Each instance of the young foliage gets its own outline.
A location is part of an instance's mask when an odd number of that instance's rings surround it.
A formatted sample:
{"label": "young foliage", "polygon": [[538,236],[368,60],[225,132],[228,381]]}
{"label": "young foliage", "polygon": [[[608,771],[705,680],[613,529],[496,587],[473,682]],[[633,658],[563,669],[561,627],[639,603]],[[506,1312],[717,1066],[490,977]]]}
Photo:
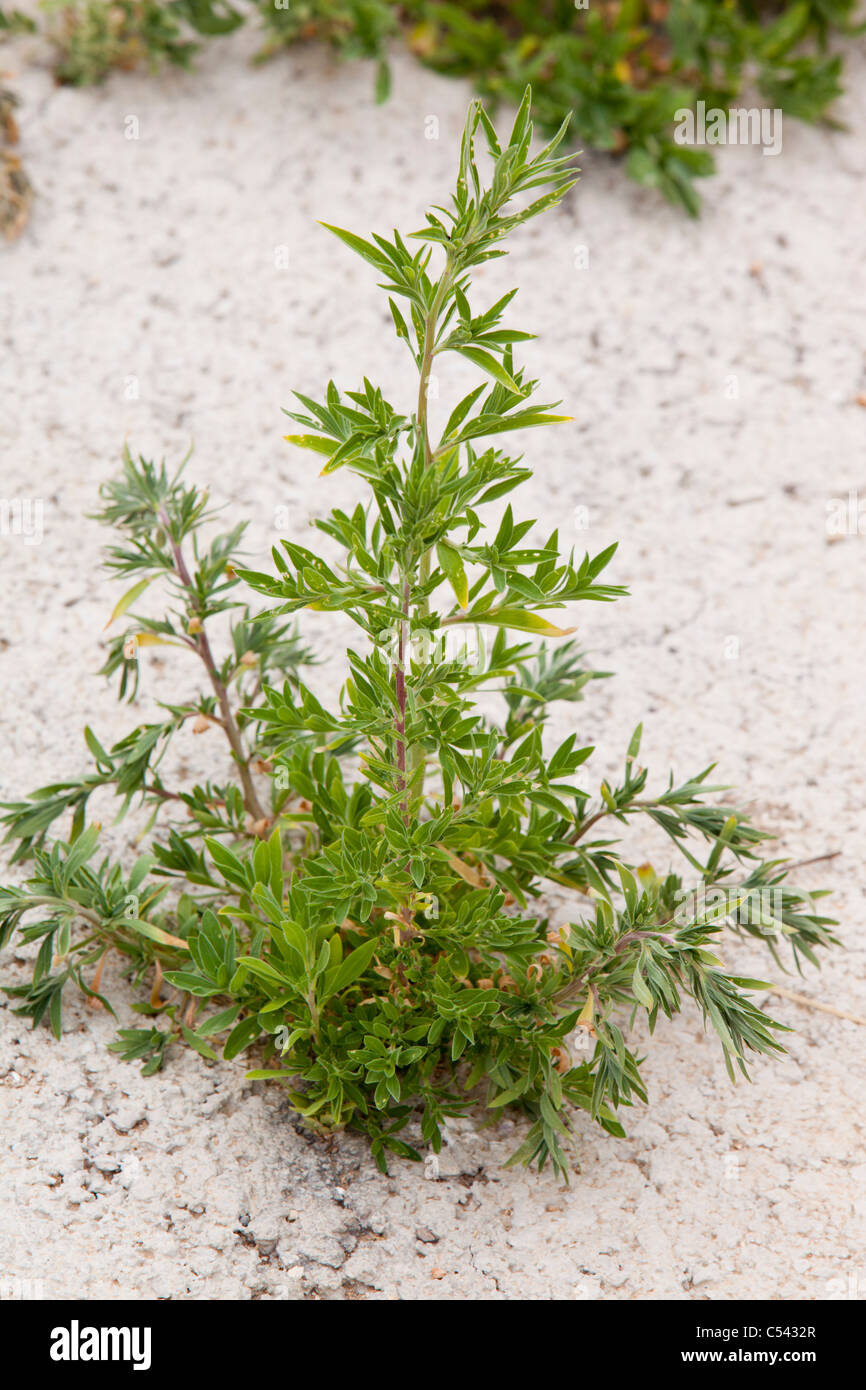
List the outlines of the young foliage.
{"label": "young foliage", "polygon": [[[108,750],[87,730],[93,770],[4,807],[7,836],[32,876],[0,894],[1,933],[40,943],[32,983],[11,989],[19,1011],[60,1031],[62,991],[71,982],[101,1000],[102,962],[116,951],[134,979],[149,982],[148,1027],[121,1030],[115,1049],[154,1072],[177,1041],[210,1058],[260,1051],[252,1077],[278,1081],[311,1126],[363,1130],[382,1168],[389,1152],[418,1159],[420,1141],[438,1151],[448,1119],[476,1107],[519,1107],[530,1121],[514,1161],[550,1163],[564,1175],[575,1108],[620,1136],[619,1108],[647,1099],[634,1031],[692,1003],[718,1036],[729,1073],[746,1073],[750,1054],[778,1054],[780,1027],[751,998],[762,982],[730,974],[715,952],[724,930],[765,940],[776,958],[786,939],[798,967],[835,940],[814,895],[784,887],[785,862],[760,858],[764,835],[708,781],[711,769],[651,791],[636,729],[619,783],[590,792],[585,769],[592,752],[572,733],[552,748],[545,732],[552,701],[575,702],[595,677],[568,636],[576,603],[614,601],[625,591],[606,577],[616,547],[581,557],[536,534],[536,523],[501,501],[532,476],[507,436],[565,421],[556,402],[541,402],[514,353],[532,335],[510,324],[511,293],[486,306],[475,293],[474,268],[504,253],[508,233],[561,201],[576,181],[562,126],[546,147],[534,148],[528,89],[505,143],[478,102],[469,107],[453,197],[408,238],[328,229],[372,268],[389,301],[395,335],[414,360],[418,394],[398,406],[366,377],[351,391],[329,384],[320,400],[297,394],[288,441],[325,476],[346,467],[365,481],[368,501],[319,518],[320,546],[282,539],[267,572],[241,566],[242,525],[205,542],[209,498],[177,474],[125,454],[121,478],[103,487],[101,520],[118,532],[106,564],[128,586],[111,615],[127,629],[111,642],[105,670],[134,701],[140,650],[166,642],[200,660],[207,687],[197,699],[164,704],[164,721],[138,727]],[[340,697],[324,704],[302,677],[307,654],[285,624],[302,609],[344,613],[356,626]],[[129,872],[98,855],[99,827],[87,823],[89,796],[104,788],[151,811],[150,849]],[[183,790],[162,780],[166,748],[185,722],[222,728],[233,767],[228,781]],[[627,862],[610,831],[644,817],[668,836],[690,879]],[[467,360],[479,379],[436,428],[428,409],[428,381],[448,354]],[[554,931],[538,903],[551,883],[571,892],[572,923]],[[132,615],[158,585],[165,599],[160,618]],[[231,626],[223,655],[215,655],[209,631],[220,618]],[[72,814],[68,839],[47,840],[57,821]],[[239,594],[243,582],[266,606],[254,612]]]}

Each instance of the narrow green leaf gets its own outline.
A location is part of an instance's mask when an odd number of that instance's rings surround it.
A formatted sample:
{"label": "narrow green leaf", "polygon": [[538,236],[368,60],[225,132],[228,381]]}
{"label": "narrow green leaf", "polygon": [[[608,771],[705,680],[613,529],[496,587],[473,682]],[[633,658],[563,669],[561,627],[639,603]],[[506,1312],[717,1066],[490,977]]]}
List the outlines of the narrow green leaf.
{"label": "narrow green leaf", "polygon": [[381,272],[385,271],[390,273],[391,267],[388,260],[380,250],[374,245],[353,233],[322,221],[319,224],[336,236],[351,249]]}
{"label": "narrow green leaf", "polygon": [[522,394],[522,389],[519,385],[492,354],[480,348],[468,345],[461,345],[454,349],[484,371],[509,390],[517,394]]}

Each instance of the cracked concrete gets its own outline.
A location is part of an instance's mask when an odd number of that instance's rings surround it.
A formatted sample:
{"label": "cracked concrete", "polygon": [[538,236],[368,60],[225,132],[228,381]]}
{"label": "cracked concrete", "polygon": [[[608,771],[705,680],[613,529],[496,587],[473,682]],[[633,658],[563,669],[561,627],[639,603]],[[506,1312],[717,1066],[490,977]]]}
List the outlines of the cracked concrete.
{"label": "cracked concrete", "polygon": [[[553,733],[597,744],[587,777],[615,774],[634,725],[643,718],[652,785],[711,763],[794,859],[840,850],[840,858],[799,871],[803,886],[832,885],[846,949],[792,988],[864,1016],[863,576],[865,559],[864,397],[863,138],[789,125],[781,157],[723,149],[702,220],[694,225],[592,158],[568,207],[532,225],[478,280],[479,303],[521,283],[514,321],[540,334],[525,354],[548,399],[563,397],[575,425],[525,443],[536,474],[519,503],[580,549],[622,542],[609,575],[634,597],[575,616],[598,668],[617,672],[578,706],[559,710]],[[279,440],[291,388],[315,392],[330,375],[351,386],[363,370],[400,401],[412,385],[371,274],[316,226],[317,217],[358,229],[413,225],[450,187],[466,90],[397,58],[393,101],[376,109],[363,65],[337,69],[312,49],[252,71],[248,36],[211,47],[197,75],[119,76],[97,91],[56,90],[19,44],[3,54],[22,93],[22,152],[39,195],[31,227],[3,259],[2,497],[44,501],[43,542],[0,535],[3,798],[85,765],[79,730],[87,718],[110,740],[130,721],[93,674],[114,592],[97,573],[101,532],[85,517],[125,438],[142,453],[179,459],[194,439],[193,473],[251,523],[250,548],[260,559],[280,533],[304,539],[311,513],[361,494],[344,474],[324,482]],[[615,1142],[577,1118],[573,1183],[501,1166],[520,1138],[521,1121],[456,1125],[440,1161],[377,1172],[359,1138],[313,1139],[294,1122],[279,1091],[244,1081],[243,1066],[181,1056],[150,1080],[106,1051],[112,1020],[72,1002],[62,1046],[0,1006],[0,1130],[3,1136],[0,1289],[4,1296],[285,1299],[618,1299],[866,1296],[863,1027],[776,997],[773,1012],[794,1028],[784,1061],[756,1063],[753,1084],[730,1087],[718,1049],[692,1014],[660,1028],[647,1053],[651,1107],[625,1115],[629,1138]],[[308,633],[327,655],[315,682],[334,688],[342,629],[311,617]],[[851,52],[845,119],[863,130],[866,65]],[[782,978],[755,946],[731,944],[725,955],[747,973]],[[173,668],[146,670],[141,720]],[[107,985],[124,1026],[134,994],[111,975]],[[181,750],[193,771],[219,755],[199,743]],[[423,138],[429,113],[440,115],[441,140]],[[140,117],[140,141],[123,139],[127,115]],[[550,910],[561,921],[575,906],[557,894]],[[133,833],[124,825],[110,834],[125,852]],[[4,979],[24,968],[7,952]],[[655,840],[638,851],[665,859]]]}

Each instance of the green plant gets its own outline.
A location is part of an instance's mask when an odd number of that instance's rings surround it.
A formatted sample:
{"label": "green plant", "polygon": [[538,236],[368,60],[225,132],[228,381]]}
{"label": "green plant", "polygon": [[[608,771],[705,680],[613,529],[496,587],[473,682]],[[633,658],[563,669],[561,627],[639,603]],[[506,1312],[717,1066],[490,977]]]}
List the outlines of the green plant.
{"label": "green plant", "polygon": [[231,32],[243,22],[243,16],[225,0],[170,0],[169,4],[154,0],[109,0],[42,0],[48,16],[48,34],[58,49],[57,74],[60,81],[74,85],[90,85],[100,82],[112,69],[133,69],[145,61],[154,69],[164,61],[187,69],[199,48],[196,36],[220,36]]}
{"label": "green plant", "polygon": [[12,240],[19,235],[27,220],[33,196],[32,186],[19,158],[13,151],[19,140],[19,135],[15,112],[20,100],[15,93],[0,86],[0,231],[7,240]]}
{"label": "green plant", "polygon": [[575,137],[589,146],[623,157],[628,175],[696,216],[701,205],[694,181],[715,171],[711,149],[680,144],[674,139],[676,114],[702,100],[711,108],[730,109],[746,90],[755,90],[763,103],[805,120],[821,120],[840,91],[841,56],[825,51],[828,32],[854,33],[854,0],[801,0],[792,4],[743,0],[627,0],[576,7],[572,0],[512,0],[504,8],[493,0],[472,0],[466,7],[443,0],[415,0],[408,7],[418,21],[408,40],[422,61],[440,71],[472,78],[485,99],[517,101],[528,82],[535,92],[533,114],[543,128],[552,130],[571,112]]}
{"label": "green plant", "polygon": [[855,21],[856,0],[621,0],[576,6],[573,0],[399,0],[295,0],[282,6],[268,0],[98,0],[44,0],[53,17],[49,28],[58,50],[58,72],[63,80],[79,83],[99,81],[114,67],[131,67],[141,61],[189,64],[201,37],[225,34],[252,18],[258,21],[265,38],[259,57],[269,57],[282,46],[311,41],[325,42],[343,58],[375,60],[377,100],[384,99],[389,89],[388,42],[400,34],[418,59],[437,71],[471,79],[487,102],[519,101],[527,82],[534,86],[534,118],[551,134],[570,113],[573,136],[588,146],[623,157],[628,175],[695,215],[700,205],[694,181],[714,172],[712,150],[678,143],[674,137],[677,113],[699,102],[727,111],[748,90],[756,90],[761,102],[805,121],[823,120],[841,89],[842,57],[827,48],[831,36],[852,37],[864,31]]}
{"label": "green plant", "polygon": [[0,37],[35,33],[38,27],[33,17],[16,10],[10,10],[0,5]]}
{"label": "green plant", "polygon": [[402,17],[401,8],[388,0],[293,0],[292,4],[279,8],[265,0],[251,0],[264,34],[264,41],[257,60],[264,61],[286,46],[315,40],[326,44],[337,52],[342,60],[361,59],[374,61],[376,65],[375,92],[377,101],[382,102],[390,93],[390,72],[387,60],[387,41],[399,35]]}
{"label": "green plant", "polygon": [[[498,256],[511,229],[557,204],[574,184],[573,162],[559,153],[566,127],[534,155],[528,90],[504,148],[480,103],[470,107],[451,207],[435,207],[412,238],[334,234],[373,267],[388,296],[394,329],[418,371],[417,400],[399,410],[365,377],[357,390],[299,398],[291,444],[314,455],[326,476],[345,466],[367,482],[370,501],[320,518],[318,547],[282,540],[270,574],[240,566],[241,526],[202,544],[208,499],[182,478],[126,455],[122,478],[104,487],[101,519],[120,531],[108,567],[134,582],[112,613],[133,625],[111,644],[105,669],[133,699],[138,648],[169,642],[200,659],[209,688],[106,750],[87,730],[94,771],[4,807],[8,837],[35,866],[27,884],[0,891],[2,935],[41,941],[32,982],[12,988],[20,1012],[61,1029],[61,992],[70,981],[99,994],[104,954],[119,951],[134,979],[149,979],[148,1027],[122,1030],[116,1048],[155,1071],[176,1039],[213,1058],[217,1039],[228,1058],[258,1043],[266,1064],[249,1075],[279,1081],[310,1125],[364,1130],[382,1167],[388,1152],[419,1157],[403,1131],[419,1115],[423,1140],[437,1150],[447,1118],[477,1107],[520,1106],[531,1122],[515,1160],[551,1162],[563,1173],[572,1106],[619,1136],[618,1108],[647,1098],[629,1026],[675,1014],[688,997],[719,1036],[728,1070],[746,1072],[747,1054],[780,1052],[776,1024],[748,996],[761,982],[729,974],[713,951],[724,928],[766,941],[774,955],[786,938],[798,965],[835,940],[816,898],[784,887],[784,861],[760,859],[761,831],[717,797],[708,770],[651,794],[634,732],[619,783],[590,794],[582,775],[592,751],[571,734],[553,750],[544,737],[551,702],[577,700],[596,675],[549,615],[577,602],[611,602],[624,592],[602,578],[616,547],[578,561],[508,507],[492,525],[483,511],[532,476],[498,441],[514,432],[567,420],[537,398],[514,353],[532,335],[504,324],[514,291],[483,310],[471,303],[473,269]],[[285,623],[302,610],[348,615],[358,629],[339,703],[323,704],[302,677],[309,655]],[[162,779],[166,748],[186,721],[222,727],[233,759],[234,779],[178,791]],[[150,810],[151,850],[130,869],[96,858],[99,830],[86,819],[90,796],[105,788]],[[668,835],[694,879],[627,863],[607,827],[643,818]],[[468,361],[483,378],[435,429],[428,407],[429,385],[450,353]],[[554,932],[539,903],[549,883],[571,892],[573,921]],[[165,617],[132,617],[133,607],[159,581],[172,597]],[[229,615],[229,654],[216,659],[209,631]],[[53,823],[71,812],[69,839],[46,842]],[[243,582],[270,605],[255,613],[238,594]],[[501,695],[501,716],[482,712],[479,695]],[[491,169],[485,183],[475,153],[479,140]]]}

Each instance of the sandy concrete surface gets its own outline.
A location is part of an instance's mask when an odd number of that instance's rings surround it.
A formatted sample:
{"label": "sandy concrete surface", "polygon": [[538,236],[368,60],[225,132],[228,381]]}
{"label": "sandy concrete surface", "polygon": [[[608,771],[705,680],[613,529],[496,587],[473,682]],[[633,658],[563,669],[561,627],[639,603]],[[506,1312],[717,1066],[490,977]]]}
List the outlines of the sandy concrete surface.
{"label": "sandy concrete surface", "polygon": [[[525,354],[548,399],[562,397],[576,423],[525,441],[536,475],[519,505],[581,549],[622,541],[609,578],[632,587],[633,598],[575,614],[596,664],[618,675],[557,715],[554,732],[597,744],[591,780],[618,771],[631,729],[642,718],[652,785],[713,762],[793,859],[840,851],[839,858],[798,872],[803,886],[832,885],[845,944],[817,974],[785,984],[862,1017],[866,1014],[864,903],[864,581],[866,510],[863,226],[866,150],[860,135],[821,132],[789,122],[780,157],[725,149],[696,224],[592,157],[569,204],[521,231],[511,256],[478,276],[477,303],[522,285],[512,321],[541,335]],[[86,518],[126,439],[134,450],[178,461],[193,440],[192,474],[251,523],[250,548],[260,561],[279,533],[306,538],[310,515],[361,492],[344,473],[327,480],[280,439],[292,386],[315,394],[330,375],[351,388],[365,371],[394,400],[409,400],[412,379],[372,273],[315,224],[321,218],[365,232],[419,226],[423,207],[449,193],[467,90],[396,56],[393,100],[376,109],[364,66],[335,67],[321,51],[295,52],[259,70],[246,66],[250,37],[211,46],[196,75],[119,76],[97,91],[58,90],[22,42],[1,55],[24,98],[22,152],[39,195],[30,229],[2,258],[1,497],[44,502],[42,543],[0,535],[3,797],[84,767],[83,723],[111,740],[131,721],[98,678],[105,621],[118,593],[97,571],[102,530]],[[0,1006],[0,1272],[7,1292],[41,1288],[46,1296],[177,1298],[812,1299],[866,1294],[865,1027],[776,998],[774,1012],[795,1028],[785,1060],[755,1063],[753,1084],[729,1085],[719,1050],[692,1013],[659,1028],[645,1068],[652,1106],[624,1114],[630,1137],[614,1142],[578,1118],[573,1182],[502,1168],[521,1126],[457,1126],[438,1173],[398,1161],[381,1177],[358,1138],[311,1139],[291,1120],[280,1092],[244,1080],[242,1063],[207,1065],[189,1054],[150,1080],[106,1052],[112,1021],[72,1004],[62,1046]],[[318,618],[306,630],[327,657],[314,680],[335,689],[341,629]],[[851,54],[845,114],[855,132],[866,120],[866,63]],[[758,947],[730,943],[727,961],[782,981]],[[200,741],[182,754],[207,772],[223,752]],[[138,720],[167,688],[150,665]],[[132,992],[116,977],[108,985],[125,1025]],[[844,500],[849,522],[833,534],[834,499]],[[4,979],[22,974],[23,958],[6,953]],[[440,139],[425,139],[427,116],[439,117]],[[133,828],[111,835],[126,851]]]}

